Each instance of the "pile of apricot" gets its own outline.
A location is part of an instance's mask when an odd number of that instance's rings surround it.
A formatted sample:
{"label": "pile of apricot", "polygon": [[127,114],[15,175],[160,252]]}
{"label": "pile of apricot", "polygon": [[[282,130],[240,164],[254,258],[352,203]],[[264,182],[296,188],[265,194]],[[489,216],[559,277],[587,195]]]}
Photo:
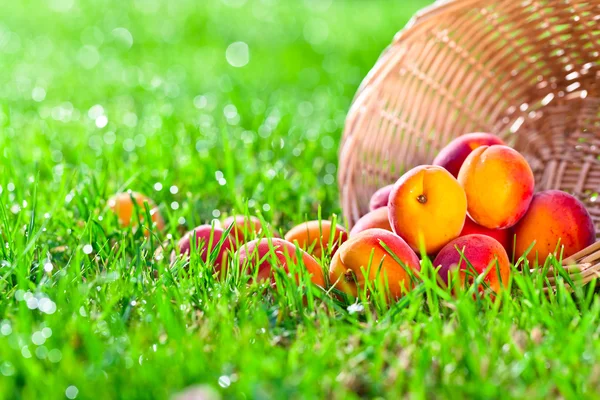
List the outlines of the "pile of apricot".
{"label": "pile of apricot", "polygon": [[[442,149],[431,165],[422,165],[408,171],[393,184],[382,188],[373,194],[370,204],[370,211],[357,222],[349,233],[341,226],[329,221],[310,221],[294,227],[282,238],[258,217],[230,216],[217,225],[202,225],[185,234],[177,243],[170,257],[171,262],[188,259],[193,249],[222,279],[231,267],[251,276],[250,281],[266,281],[276,285],[276,267],[285,272],[292,272],[297,282],[304,275],[321,288],[329,286],[354,297],[366,288],[381,286],[393,298],[398,298],[413,287],[422,266],[418,255],[430,257],[442,283],[448,285],[452,276],[458,276],[460,282],[479,276],[485,285],[480,286],[498,292],[507,285],[510,275],[510,253],[513,260],[523,257],[531,266],[540,265],[551,255],[565,258],[595,242],[596,233],[591,217],[581,202],[570,194],[556,190],[534,192],[534,175],[525,158],[515,150],[507,146],[496,136],[484,133],[462,135]],[[144,225],[149,216],[156,230],[164,229],[163,219],[151,200],[137,193],[116,194],[108,204],[123,227]]]}
{"label": "pile of apricot", "polygon": [[[402,252],[412,251],[430,256],[443,282],[447,283],[451,272],[457,270],[462,280],[469,276],[468,269],[473,268],[478,275],[483,275],[488,287],[497,292],[508,282],[510,271],[509,253],[516,259],[524,255],[531,266],[543,264],[549,255],[565,258],[594,243],[596,234],[592,218],[580,201],[566,192],[555,190],[534,192],[534,175],[525,158],[515,150],[507,146],[496,136],[485,133],[474,133],[461,136],[442,149],[431,165],[419,166],[405,173],[398,181],[375,192],[370,202],[371,212],[363,216],[353,228],[352,233],[363,231],[364,239],[356,240],[355,246],[362,246],[362,253],[368,252],[372,245],[365,237],[379,237],[380,231],[369,230],[375,227],[389,230],[403,240]],[[346,264],[362,263],[356,256]],[[398,280],[398,284],[409,289],[405,282]]]}

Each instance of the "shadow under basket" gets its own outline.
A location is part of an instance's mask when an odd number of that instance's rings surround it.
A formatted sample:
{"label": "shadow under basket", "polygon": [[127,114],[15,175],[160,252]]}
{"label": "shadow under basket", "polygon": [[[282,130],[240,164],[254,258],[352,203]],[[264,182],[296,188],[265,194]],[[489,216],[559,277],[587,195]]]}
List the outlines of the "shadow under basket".
{"label": "shadow under basket", "polygon": [[[340,149],[339,181],[342,207],[351,227],[367,211],[370,197],[378,188],[394,182],[404,171],[421,164],[430,164],[440,149],[456,137],[469,132],[492,132],[525,156],[534,171],[537,190],[559,189],[575,195],[585,204],[592,217],[600,239],[600,0],[569,2],[550,0],[444,0],[420,11],[395,38],[361,84],[349,113]],[[600,274],[600,242],[564,260],[563,264],[574,280],[585,284]]]}

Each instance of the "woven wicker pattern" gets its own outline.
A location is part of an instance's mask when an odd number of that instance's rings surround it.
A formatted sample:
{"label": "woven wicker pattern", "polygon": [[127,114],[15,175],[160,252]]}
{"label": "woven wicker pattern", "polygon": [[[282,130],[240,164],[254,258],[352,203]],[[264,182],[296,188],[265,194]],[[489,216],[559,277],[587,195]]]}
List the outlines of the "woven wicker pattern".
{"label": "woven wicker pattern", "polygon": [[536,175],[537,189],[562,189],[578,196],[587,206],[600,232],[600,19],[600,1],[570,1],[456,0],[440,2],[416,15],[407,28],[399,33],[363,82],[348,117],[340,154],[339,178],[343,208],[351,224],[367,211],[369,198],[376,189],[397,179],[403,171],[419,164],[430,164],[440,148],[459,135],[470,132],[485,131],[497,134],[526,156]]}
{"label": "woven wicker pattern", "polygon": [[393,182],[406,170],[418,165],[431,163],[438,151],[452,139],[465,133],[482,131],[497,134],[526,157],[535,173],[537,189],[561,189],[575,195],[585,203],[600,233],[600,74],[600,0],[581,1],[563,0],[443,0],[417,14],[405,29],[399,32],[361,85],[348,116],[340,153],[339,178],[342,206],[351,226],[367,210],[370,197],[379,187]]}

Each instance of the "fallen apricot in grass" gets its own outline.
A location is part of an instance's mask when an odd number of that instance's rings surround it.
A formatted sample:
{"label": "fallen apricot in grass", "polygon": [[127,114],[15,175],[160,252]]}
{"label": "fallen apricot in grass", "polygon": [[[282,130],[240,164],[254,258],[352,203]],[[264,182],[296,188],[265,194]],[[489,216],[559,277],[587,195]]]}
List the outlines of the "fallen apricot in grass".
{"label": "fallen apricot in grass", "polygon": [[465,221],[467,210],[467,199],[464,191],[455,178],[443,168],[438,166],[419,166],[407,172],[396,182],[389,198],[389,215],[391,226],[394,232],[405,240],[414,251],[420,252],[422,246],[427,254],[435,253],[451,240],[459,236]]}
{"label": "fallen apricot in grass", "polygon": [[229,254],[236,250],[234,241],[229,235],[223,239],[225,234],[225,230],[209,225],[202,225],[195,228],[183,236],[178,243],[177,250],[172,253],[171,260],[173,263],[178,255],[180,255],[186,258],[190,257],[191,250],[194,237],[196,242],[196,250],[203,262],[207,263],[210,259],[210,255],[217,246],[222,242],[217,255],[214,261],[214,270],[217,272],[225,271],[229,258]]}
{"label": "fallen apricot in grass", "polygon": [[[144,223],[146,215],[144,203],[147,203],[150,210],[150,214],[152,222],[158,230],[162,230],[164,227],[164,221],[158,209],[152,200],[142,194],[135,192],[123,192],[116,194],[108,200],[108,207],[116,214],[120,226],[124,227],[137,226],[138,220]],[[136,206],[139,212],[136,216]]]}
{"label": "fallen apricot in grass", "polygon": [[[403,239],[389,231],[381,229],[368,229],[351,238],[343,244],[333,258],[329,270],[329,279],[332,286],[349,295],[357,297],[359,290],[364,289],[366,281],[388,291],[393,298],[398,298],[413,287],[411,279],[411,272],[417,272],[421,269],[418,257]],[[402,263],[398,263],[394,256]]]}
{"label": "fallen apricot in grass", "polygon": [[464,227],[460,234],[460,237],[469,235],[474,234],[480,234],[488,236],[497,240],[505,249],[508,255],[509,253],[510,255],[513,244],[513,235],[511,229],[492,229],[484,227],[474,222],[471,218],[467,216]]}
{"label": "fallen apricot in grass", "polygon": [[458,177],[460,169],[466,159],[471,153],[475,149],[482,146],[503,145],[504,143],[498,136],[488,133],[470,133],[458,137],[442,148],[434,160],[432,165],[437,165],[442,167],[449,171],[454,177]]}
{"label": "fallen apricot in grass", "polygon": [[464,189],[467,197],[469,215],[478,224],[491,229],[502,229],[514,226],[526,213],[533,196],[534,188],[534,178],[532,170],[523,156],[515,150],[507,146],[494,145],[492,146],[482,146],[476,149],[468,156],[459,172],[458,180]]}
{"label": "fallen apricot in grass", "polygon": [[389,209],[386,205],[385,207],[378,208],[366,214],[358,220],[351,230],[349,235],[351,237],[359,233],[368,229],[378,228],[390,231],[392,230],[389,220]]}
{"label": "fallen apricot in grass", "polygon": [[[258,281],[269,280],[273,286],[276,281],[273,266],[280,268],[289,273],[290,272],[289,263],[295,264],[300,268],[304,268],[310,276],[311,281],[318,286],[325,287],[325,281],[323,271],[321,267],[317,261],[305,251],[297,247],[292,243],[283,239],[275,238],[270,239],[266,238],[249,241],[241,246],[234,257],[239,260],[239,265],[243,272],[252,275],[256,273]],[[301,262],[298,262],[297,254],[301,255]],[[294,275],[299,279],[298,269]]]}
{"label": "fallen apricot in grass", "polygon": [[225,219],[223,223],[225,231],[231,227],[230,234],[237,243],[241,244],[253,239],[255,236],[260,235],[263,230],[263,227],[260,219],[254,216],[248,216],[239,215],[235,216],[231,216]]}
{"label": "fallen apricot in grass", "polygon": [[[484,274],[483,282],[495,292],[499,293],[502,288],[508,284],[510,273],[510,262],[505,249],[498,241],[488,236],[479,234],[472,234],[455,239],[446,245],[439,253],[433,263],[434,267],[441,267],[438,272],[443,282],[448,285],[452,271],[458,269],[461,285],[466,281],[472,283],[477,276]],[[469,270],[467,259],[474,270]],[[486,288],[482,285],[478,290],[482,291]]]}
{"label": "fallen apricot in grass", "polygon": [[381,188],[375,192],[372,196],[370,200],[370,210],[372,211],[387,206],[389,201],[389,196],[393,188],[393,184],[390,184]]}
{"label": "fallen apricot in grass", "polygon": [[338,225],[333,226],[332,222],[325,220],[316,220],[300,224],[291,229],[285,236],[284,239],[292,243],[297,242],[299,247],[305,250],[318,259],[327,254],[334,254],[340,245],[347,240],[348,236],[347,232],[342,226]]}
{"label": "fallen apricot in grass", "polygon": [[533,266],[536,259],[540,265],[544,263],[549,254],[553,254],[557,257],[566,258],[591,245],[595,242],[596,233],[592,218],[582,202],[573,196],[565,192],[557,190],[549,190],[536,193],[527,212],[514,229],[516,237],[515,247],[516,255],[521,256],[533,245],[526,257]]}

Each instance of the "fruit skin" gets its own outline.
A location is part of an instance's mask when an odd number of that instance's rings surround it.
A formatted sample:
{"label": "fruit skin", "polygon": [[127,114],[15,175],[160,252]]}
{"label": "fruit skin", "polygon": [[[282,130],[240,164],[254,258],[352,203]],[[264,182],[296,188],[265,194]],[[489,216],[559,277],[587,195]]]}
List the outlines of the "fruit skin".
{"label": "fruit skin", "polygon": [[393,298],[400,298],[405,291],[412,289],[412,284],[409,273],[398,263],[394,259],[380,243],[384,243],[409,269],[415,272],[420,271],[420,263],[418,257],[403,239],[389,231],[375,228],[363,231],[345,242],[334,256],[330,265],[329,274],[330,284],[339,290],[356,298],[360,289],[364,288],[365,277],[371,258],[371,253],[373,255],[367,280],[373,282],[377,279],[383,289],[387,278],[389,293]]}
{"label": "fruit skin", "polygon": [[[471,281],[474,277],[467,275],[468,265],[464,259],[456,248],[460,249],[465,257],[471,264],[477,274],[479,275],[487,271],[484,280],[494,292],[499,293],[503,286],[505,287],[508,283],[510,275],[510,262],[505,249],[498,241],[488,236],[479,234],[472,234],[455,239],[446,245],[438,254],[433,263],[434,268],[441,266],[438,272],[439,275],[447,286],[453,269],[457,268],[462,272],[460,274],[461,286],[467,277]],[[495,264],[496,259],[498,263],[499,274]],[[479,290],[481,291],[485,290],[483,286]]]}
{"label": "fruit skin", "polygon": [[257,281],[270,280],[271,284],[275,285],[276,280],[272,268],[272,263],[275,262],[277,266],[289,272],[288,263],[288,259],[294,263],[297,263],[297,250],[302,256],[302,262],[307,271],[310,275],[311,281],[318,286],[325,287],[325,280],[322,268],[316,260],[305,251],[296,247],[296,245],[283,239],[275,238],[264,238],[250,241],[240,247],[234,258],[239,259],[239,267],[245,269],[246,273],[253,275],[258,267],[257,277]]}
{"label": "fruit skin", "polygon": [[505,144],[498,136],[487,133],[470,133],[458,137],[442,148],[434,160],[433,165],[441,166],[450,172],[454,177],[458,177],[459,171],[464,162],[471,152],[477,148],[482,146],[501,145]]}
{"label": "fruit skin", "polygon": [[491,229],[503,229],[513,227],[526,213],[534,193],[534,177],[530,166],[522,155],[508,146],[496,145],[492,146],[482,146],[474,150],[466,159],[459,173],[458,180],[466,192],[470,217],[478,224]]}
{"label": "fruit skin", "polygon": [[514,235],[511,229],[490,229],[482,226],[476,223],[468,216],[467,217],[462,232],[460,233],[460,237],[473,234],[480,234],[488,236],[497,240],[504,247],[506,251],[509,256],[512,252],[513,242]]}
{"label": "fruit skin", "polygon": [[381,188],[375,192],[372,196],[370,200],[370,204],[369,206],[371,212],[379,208],[386,207],[389,201],[389,196],[392,190],[394,185],[390,184]]}
{"label": "fruit skin", "polygon": [[383,229],[388,231],[392,231],[392,229],[389,220],[389,209],[386,205],[385,207],[378,208],[368,213],[361,217],[350,231],[349,236],[352,237],[359,233],[368,229],[378,228]]}
{"label": "fruit skin", "polygon": [[137,192],[124,192],[120,193],[117,193],[108,200],[108,206],[117,216],[120,226],[124,227],[137,226],[138,220],[136,216],[134,215],[135,209],[132,199],[137,203],[140,213],[140,219],[143,224],[145,215],[146,215],[144,203],[147,202],[150,209],[151,218],[156,227],[159,231],[164,229],[164,220],[161,215],[158,208],[152,200],[145,196]]}
{"label": "fruit skin", "polygon": [[[186,233],[179,241],[177,245],[177,251],[172,252],[171,257],[171,263],[175,262],[178,255],[189,258],[193,235],[195,232],[197,250],[201,258],[205,263],[208,261],[210,254],[217,246],[225,233],[223,229],[206,225],[201,225]],[[230,236],[225,238],[214,263],[214,270],[217,272],[224,272],[219,276],[223,276],[226,271],[229,258],[229,253],[233,253],[236,249],[234,241]]]}
{"label": "fruit skin", "polygon": [[415,252],[420,253],[422,244],[427,254],[434,254],[451,240],[459,236],[465,222],[467,210],[467,199],[464,191],[457,181],[450,173],[440,166],[419,166],[405,173],[395,184],[389,199],[389,218],[393,231],[407,242]]}
{"label": "fruit skin", "polygon": [[320,221],[316,220],[300,224],[291,229],[283,238],[292,243],[298,242],[299,247],[309,252],[313,256],[318,259],[325,254],[334,254],[342,243],[348,239],[348,234],[342,226],[336,224],[334,233],[333,246],[329,249],[330,236],[333,223],[329,221],[325,220]]}
{"label": "fruit skin", "polygon": [[[559,243],[563,247],[562,256],[566,258],[594,243],[596,234],[592,218],[582,202],[573,196],[565,192],[557,190],[547,190],[535,194],[528,210],[525,215],[514,228],[516,239],[515,246],[516,256],[520,258],[535,240],[536,243],[526,257],[533,266],[537,255],[538,264],[543,264],[550,253],[554,253]],[[561,255],[559,247],[557,258]]]}

